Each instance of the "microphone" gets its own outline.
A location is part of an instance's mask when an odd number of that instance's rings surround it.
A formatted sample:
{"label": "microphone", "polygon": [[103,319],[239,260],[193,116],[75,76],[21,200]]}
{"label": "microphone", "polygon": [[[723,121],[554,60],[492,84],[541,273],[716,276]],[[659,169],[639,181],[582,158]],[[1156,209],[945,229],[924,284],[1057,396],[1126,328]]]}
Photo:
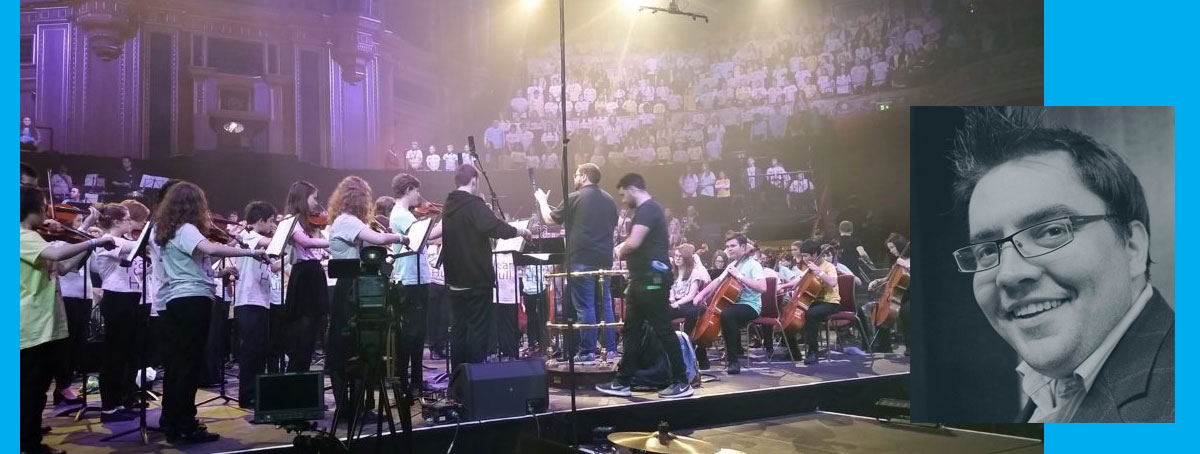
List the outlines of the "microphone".
{"label": "microphone", "polygon": [[535,168],[529,167],[527,169],[528,176],[532,186],[533,186],[535,190],[538,189],[535,179],[534,172]]}
{"label": "microphone", "polygon": [[476,148],[474,139],[473,135],[467,137],[468,142],[468,146],[470,154],[478,160],[478,156],[476,152]]}

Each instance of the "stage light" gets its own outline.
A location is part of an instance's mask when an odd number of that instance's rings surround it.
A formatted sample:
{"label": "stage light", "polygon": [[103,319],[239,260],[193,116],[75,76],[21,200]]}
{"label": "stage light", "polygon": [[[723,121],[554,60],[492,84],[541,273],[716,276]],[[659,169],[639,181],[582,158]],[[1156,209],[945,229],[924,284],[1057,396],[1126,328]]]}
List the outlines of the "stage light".
{"label": "stage light", "polygon": [[243,132],[245,128],[243,124],[235,121],[229,121],[222,126],[222,128],[225,132],[233,134],[239,134]]}
{"label": "stage light", "polygon": [[521,0],[521,5],[527,9],[532,9],[537,7],[541,5],[542,0]]}
{"label": "stage light", "polygon": [[644,0],[621,0],[621,9],[630,14],[635,14],[640,11]]}

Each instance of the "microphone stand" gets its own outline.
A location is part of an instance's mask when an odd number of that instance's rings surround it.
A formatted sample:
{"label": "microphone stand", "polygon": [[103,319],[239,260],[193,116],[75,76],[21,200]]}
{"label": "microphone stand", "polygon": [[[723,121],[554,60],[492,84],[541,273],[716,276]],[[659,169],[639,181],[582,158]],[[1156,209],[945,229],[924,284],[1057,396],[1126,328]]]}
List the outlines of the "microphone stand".
{"label": "microphone stand", "polygon": [[[560,137],[562,141],[561,162],[561,187],[565,204],[569,189],[567,173],[568,161],[568,145],[569,141],[567,129],[566,89],[567,83],[565,49],[565,0],[559,0],[559,33],[560,55],[560,107],[561,129]],[[569,427],[571,447],[578,447],[578,424],[576,398],[575,362],[573,350],[569,344],[565,350],[568,357],[568,385],[570,390],[571,404]],[[569,311],[565,310],[567,314],[567,337],[569,342],[575,339],[575,323],[577,315],[573,308],[573,299],[571,306],[567,306],[567,299],[571,295],[570,290],[571,252],[569,248],[565,250],[563,266],[569,277],[564,281],[563,296],[564,306],[571,307]],[[563,222],[564,244],[567,244],[569,233],[566,226],[570,225],[571,210],[564,210],[565,216]]]}
{"label": "microphone stand", "polygon": [[468,136],[468,145],[470,149],[470,153],[474,160],[477,168],[483,176],[484,180],[488,187],[492,207],[497,211],[501,219],[502,220],[506,219],[504,212],[500,206],[498,197],[494,190],[487,173],[482,164],[477,153],[473,136]]}

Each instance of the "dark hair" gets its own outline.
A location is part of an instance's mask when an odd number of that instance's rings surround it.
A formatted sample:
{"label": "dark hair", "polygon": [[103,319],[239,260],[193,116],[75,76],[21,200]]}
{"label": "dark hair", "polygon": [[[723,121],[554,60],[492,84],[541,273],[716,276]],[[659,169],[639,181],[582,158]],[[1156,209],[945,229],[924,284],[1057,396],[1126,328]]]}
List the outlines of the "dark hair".
{"label": "dark hair", "polygon": [[457,186],[464,186],[470,183],[471,181],[479,176],[478,169],[472,164],[463,164],[455,172],[454,180]]}
{"label": "dark hair", "polygon": [[[1042,113],[1022,109],[1008,110],[995,107],[965,108],[965,125],[956,132],[952,161],[957,178],[953,191],[960,202],[968,202],[979,180],[996,167],[1013,160],[1056,151],[1064,151],[1073,158],[1075,170],[1083,185],[1105,202],[1113,229],[1124,239],[1129,239],[1132,233],[1128,223],[1137,220],[1145,226],[1148,237],[1150,232],[1149,209],[1141,183],[1122,157],[1087,134],[1067,128],[1042,126]],[[1147,278],[1152,261],[1147,251],[1146,272]]]}
{"label": "dark hair", "polygon": [[21,176],[27,176],[37,179],[37,174],[33,167],[23,162],[20,165],[20,172]]}
{"label": "dark hair", "polygon": [[586,163],[579,165],[578,170],[581,173],[587,178],[590,183],[599,185],[601,178],[601,173],[600,169],[597,165],[590,163]]}
{"label": "dark hair", "polygon": [[389,196],[379,196],[374,203],[374,211],[376,215],[383,215],[381,216],[389,217],[396,203],[396,199]]}
{"label": "dark hair", "polygon": [[[40,188],[33,186],[20,186],[20,220],[23,221],[29,216],[33,214],[44,214],[46,209],[45,204],[45,195]],[[22,164],[22,171],[24,171],[24,164]]]}
{"label": "dark hair", "polygon": [[906,257],[905,250],[909,243],[908,239],[899,233],[891,233],[886,240],[885,243],[891,243],[895,246],[900,257]]}
{"label": "dark hair", "polygon": [[167,193],[171,187],[185,180],[175,179],[168,179],[164,184],[159,190],[158,195],[158,199],[156,202],[156,207],[164,201]]}
{"label": "dark hair", "polygon": [[263,201],[253,201],[248,203],[244,210],[245,221],[249,224],[253,224],[265,220],[273,220],[277,212],[274,206],[267,202]]}
{"label": "dark hair", "polygon": [[312,235],[317,229],[309,223],[308,216],[316,213],[311,213],[308,204],[308,198],[317,192],[317,188],[312,184],[306,181],[297,181],[290,186],[285,202],[285,214],[290,215],[295,215],[306,234]]}
{"label": "dark hair", "polygon": [[801,253],[808,254],[814,256],[819,255],[821,251],[821,246],[819,241],[815,239],[810,239],[803,241],[800,247]]}
{"label": "dark hair", "polygon": [[117,223],[125,218],[129,214],[129,210],[121,204],[113,203],[102,204],[98,207],[99,215],[97,222],[100,228],[107,230],[113,228]]}
{"label": "dark hair", "polygon": [[393,193],[396,198],[402,197],[412,190],[421,186],[421,181],[412,175],[404,173],[396,175],[392,180],[391,185]]}
{"label": "dark hair", "polygon": [[731,240],[736,240],[739,245],[745,245],[749,243],[749,239],[745,234],[741,233],[733,233],[726,236],[725,243]]}
{"label": "dark hair", "polygon": [[645,190],[646,186],[644,178],[640,174],[634,173],[627,173],[618,181],[617,186],[618,189],[633,187],[638,189]]}

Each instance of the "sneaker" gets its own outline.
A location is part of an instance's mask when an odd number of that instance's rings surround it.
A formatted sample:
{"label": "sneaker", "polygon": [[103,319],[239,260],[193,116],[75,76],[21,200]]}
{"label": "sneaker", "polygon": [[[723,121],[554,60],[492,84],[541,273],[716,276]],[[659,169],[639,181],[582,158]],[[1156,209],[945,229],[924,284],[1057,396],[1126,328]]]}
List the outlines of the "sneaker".
{"label": "sneaker", "polygon": [[818,361],[818,354],[815,352],[808,352],[805,356],[803,363],[806,365],[815,365]]}
{"label": "sneaker", "polygon": [[630,386],[624,385],[617,381],[613,381],[608,383],[599,384],[595,386],[595,389],[600,392],[607,395],[619,397],[629,397],[632,395]]}
{"label": "sneaker", "polygon": [[740,364],[737,360],[733,360],[726,366],[725,372],[730,375],[736,375],[741,372],[741,368]]}
{"label": "sneaker", "polygon": [[130,421],[137,418],[137,414],[134,412],[124,407],[117,407],[111,410],[102,410],[100,418],[102,423]]}
{"label": "sneaker", "polygon": [[676,383],[664,389],[658,393],[660,398],[679,398],[688,397],[693,395],[693,389],[688,383]]}
{"label": "sneaker", "polygon": [[582,353],[575,356],[574,362],[577,363],[596,362],[596,355],[593,353]]}

